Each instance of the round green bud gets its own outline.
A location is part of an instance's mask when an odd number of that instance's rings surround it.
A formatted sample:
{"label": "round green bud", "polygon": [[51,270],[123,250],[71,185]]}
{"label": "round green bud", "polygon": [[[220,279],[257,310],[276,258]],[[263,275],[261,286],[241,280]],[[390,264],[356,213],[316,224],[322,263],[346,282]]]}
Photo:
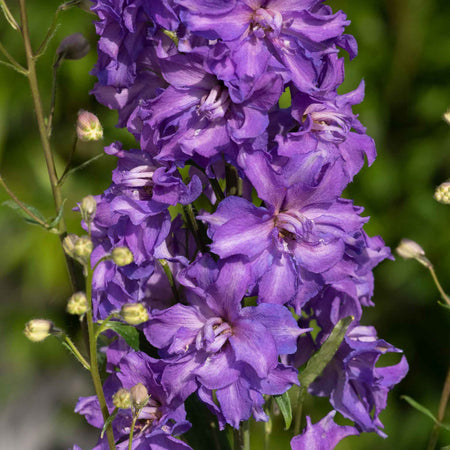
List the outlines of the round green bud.
{"label": "round green bud", "polygon": [[124,388],[120,388],[113,396],[113,402],[114,406],[120,409],[126,409],[131,408],[131,395],[129,390]]}
{"label": "round green bud", "polygon": [[149,397],[147,389],[142,383],[138,383],[130,389],[131,399],[132,403],[135,408],[139,408],[143,406],[147,403]]}
{"label": "round green bud", "polygon": [[87,195],[89,196],[84,197],[79,205],[82,218],[88,224],[92,222],[95,216],[97,205],[95,198],[91,195]]}
{"label": "round green bud", "polygon": [[44,319],[33,319],[26,323],[24,333],[28,339],[34,342],[40,342],[46,339],[51,333],[53,331],[54,325],[51,321]]}
{"label": "round green bud", "polygon": [[77,292],[70,297],[67,304],[67,311],[69,314],[80,315],[85,314],[88,310],[89,306],[87,298],[84,292]]}
{"label": "round green bud", "polygon": [[79,237],[74,246],[74,255],[79,258],[84,260],[88,258],[92,252],[93,248],[93,244],[91,240],[88,236],[81,236],[83,237]]}
{"label": "round green bud", "polygon": [[445,182],[436,188],[434,195],[434,199],[443,204],[450,204],[450,182]]}
{"label": "round green bud", "polygon": [[148,311],[142,303],[130,303],[122,306],[121,311],[121,315],[124,321],[131,325],[138,325],[145,322],[149,320]]}
{"label": "round green bud", "polygon": [[111,257],[115,264],[119,266],[125,266],[132,263],[134,259],[133,255],[129,248],[125,247],[117,247],[113,249],[111,253]]}
{"label": "round green bud", "polygon": [[103,138],[103,129],[101,124],[97,116],[87,111],[80,110],[78,114],[77,127],[77,135],[79,140],[84,141],[95,141],[99,140]]}

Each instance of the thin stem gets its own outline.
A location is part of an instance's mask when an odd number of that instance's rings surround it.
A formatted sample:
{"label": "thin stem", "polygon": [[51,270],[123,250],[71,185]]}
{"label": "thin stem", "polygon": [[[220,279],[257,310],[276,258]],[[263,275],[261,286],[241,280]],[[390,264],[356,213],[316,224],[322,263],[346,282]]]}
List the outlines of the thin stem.
{"label": "thin stem", "polygon": [[116,313],[111,313],[107,318],[102,321],[101,321],[100,325],[97,329],[95,335],[95,339],[99,339],[98,338],[103,331],[108,328],[107,327],[108,323],[114,318],[118,318],[120,316]]}
{"label": "thin stem", "polygon": [[91,164],[93,162],[101,158],[106,155],[104,153],[100,153],[102,154],[97,155],[81,164],[69,170],[65,170],[58,182],[59,186],[62,186],[66,179],[75,172],[84,168]]}
{"label": "thin stem", "polygon": [[176,286],[173,274],[167,261],[162,259],[158,260],[162,267],[169,281],[169,283],[171,287],[172,292],[174,296],[175,303],[177,303],[179,299],[179,295]]}
{"label": "thin stem", "polygon": [[31,218],[36,221],[40,225],[46,229],[50,228],[47,223],[46,223],[41,219],[37,216],[22,203],[8,187],[3,179],[1,175],[0,176],[0,184],[5,190],[12,199],[18,206],[21,209]]}
{"label": "thin stem", "polygon": [[[92,311],[92,284],[94,271],[91,267],[90,259],[86,267],[87,271],[86,282],[86,294],[89,304],[89,308],[86,314],[86,318],[88,330],[89,342],[89,353],[90,359],[91,375],[97,397],[99,401],[100,407],[104,421],[105,423],[109,417],[109,413],[104,394],[99,372],[97,354],[97,342]],[[108,443],[110,450],[115,450],[116,448],[112,427],[108,427],[106,431]]]}
{"label": "thin stem", "polygon": [[65,342],[70,348],[74,355],[83,366],[86,369],[90,371],[91,369],[89,364],[80,352],[68,335],[64,334],[64,340]]}
{"label": "thin stem", "polygon": [[25,75],[27,75],[27,73],[26,69],[19,64],[9,53],[5,47],[0,43],[0,51],[7,59],[16,70],[21,73]]}
{"label": "thin stem", "polygon": [[428,266],[428,267],[431,274],[434,282],[443,300],[449,305],[450,305],[450,299],[446,294],[441,285],[438,279],[433,266],[432,265]]}
{"label": "thin stem", "polygon": [[303,409],[303,405],[306,395],[306,389],[302,388],[300,388],[298,393],[297,400],[297,406],[294,425],[294,435],[298,435],[300,433],[300,429],[301,425]]}
{"label": "thin stem", "polygon": [[271,405],[271,401],[269,401],[268,413],[269,419],[264,425],[264,450],[270,450],[270,438],[272,431],[272,420],[270,414]]}
{"label": "thin stem", "polygon": [[234,438],[233,447],[234,450],[250,450],[250,433],[249,420],[241,423],[239,430],[233,430],[233,434]]}
{"label": "thin stem", "polygon": [[75,153],[76,148],[78,141],[78,137],[76,133],[75,132],[74,137],[72,143],[71,151],[64,170],[57,183],[61,186],[62,185],[67,173],[69,172],[73,156]]}
{"label": "thin stem", "polygon": [[14,17],[7,6],[5,0],[0,0],[0,9],[2,9],[6,19],[12,27],[12,28],[16,30],[20,30],[20,28]]}
{"label": "thin stem", "polygon": [[129,439],[128,444],[128,450],[131,450],[132,448],[132,443],[134,432],[135,425],[139,414],[139,411],[134,414],[134,415],[131,426],[130,431]]}
{"label": "thin stem", "polygon": [[47,136],[50,137],[52,133],[52,126],[56,100],[57,77],[57,72],[59,67],[59,63],[60,61],[58,57],[58,60],[53,64],[52,71],[52,80],[51,99],[50,110],[47,122]]}
{"label": "thin stem", "polygon": [[197,222],[193,208],[194,207],[190,204],[182,207],[184,212],[186,222],[195,239],[197,246],[200,251],[205,252],[206,250],[206,246],[202,239],[198,222]]}
{"label": "thin stem", "polygon": [[450,395],[450,367],[449,367],[446,378],[443,388],[440,401],[437,418],[438,422],[434,424],[428,445],[427,450],[434,450],[438,439],[442,421],[444,420],[445,413],[449,399]]}
{"label": "thin stem", "polygon": [[21,74],[22,75],[27,76],[27,75],[26,71],[22,71],[18,69],[18,68],[11,64],[2,60],[0,60],[0,65],[2,65],[11,69]]}

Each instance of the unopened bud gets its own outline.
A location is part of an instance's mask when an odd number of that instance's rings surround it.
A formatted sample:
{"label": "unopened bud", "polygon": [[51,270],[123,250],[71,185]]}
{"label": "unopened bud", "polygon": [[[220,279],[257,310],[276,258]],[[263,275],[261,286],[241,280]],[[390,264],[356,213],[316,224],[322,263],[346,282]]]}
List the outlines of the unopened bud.
{"label": "unopened bud", "polygon": [[113,402],[114,406],[120,409],[127,409],[131,407],[131,395],[129,390],[124,388],[120,388],[113,396]]}
{"label": "unopened bud", "polygon": [[74,255],[78,258],[82,260],[86,260],[90,255],[92,252],[93,248],[93,244],[91,240],[88,236],[81,236],[83,237],[79,237],[74,246]]}
{"label": "unopened bud", "polygon": [[149,320],[148,311],[142,303],[129,303],[131,304],[126,304],[122,306],[121,311],[121,315],[125,322],[131,325],[138,325],[145,322]]}
{"label": "unopened bud", "polygon": [[149,397],[147,389],[142,383],[138,383],[130,389],[131,399],[131,400],[133,404],[136,408],[143,407],[148,400],[148,396]]}
{"label": "unopened bud", "polygon": [[63,243],[63,248],[66,254],[70,256],[70,257],[74,257],[75,255],[75,245],[79,239],[79,236],[78,236],[74,234],[69,234],[64,238]]}
{"label": "unopened bud", "polygon": [[435,200],[443,204],[450,204],[450,182],[445,182],[436,188],[434,195]]}
{"label": "unopened bud", "polygon": [[64,38],[61,42],[56,51],[56,53],[60,59],[77,60],[82,58],[87,55],[90,49],[90,45],[84,36],[80,33],[74,33]]}
{"label": "unopened bud", "polygon": [[51,333],[54,327],[54,325],[51,321],[43,319],[34,319],[26,323],[24,333],[28,339],[34,342],[39,342],[45,340]]}
{"label": "unopened bud", "polygon": [[67,304],[67,311],[69,314],[80,315],[85,314],[88,310],[89,306],[87,298],[84,292],[77,292],[70,297]]}
{"label": "unopened bud", "polygon": [[415,259],[422,264],[427,267],[431,267],[431,262],[425,257],[425,252],[421,246],[415,242],[409,239],[404,238],[406,239],[402,239],[400,243],[396,249],[397,253],[402,257],[406,259]]}
{"label": "unopened bud", "polygon": [[134,259],[132,252],[126,247],[117,247],[113,249],[111,253],[111,257],[115,264],[119,266],[125,266],[132,263]]}
{"label": "unopened bud", "polygon": [[78,138],[82,141],[95,141],[99,140],[103,138],[103,129],[101,124],[97,116],[87,111],[80,110],[78,114],[77,127],[77,134]]}
{"label": "unopened bud", "polygon": [[79,205],[81,215],[84,221],[88,224],[92,222],[95,216],[97,205],[95,198],[91,195],[87,195],[89,196],[84,197]]}
{"label": "unopened bud", "polygon": [[447,123],[448,124],[450,125],[450,107],[446,112],[445,114],[444,112],[443,118]]}

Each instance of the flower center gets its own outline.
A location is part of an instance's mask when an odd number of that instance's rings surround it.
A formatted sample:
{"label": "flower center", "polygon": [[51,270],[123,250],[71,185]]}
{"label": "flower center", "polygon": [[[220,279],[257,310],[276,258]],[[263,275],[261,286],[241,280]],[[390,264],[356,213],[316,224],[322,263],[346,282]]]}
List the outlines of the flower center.
{"label": "flower center", "polygon": [[253,20],[251,26],[252,31],[255,36],[259,38],[269,37],[270,38],[274,38],[278,37],[281,31],[283,20],[281,13],[274,11],[268,10],[263,8],[259,8],[253,15]]}
{"label": "flower center", "polygon": [[231,326],[220,317],[215,317],[208,320],[205,324],[203,328],[198,334],[196,340],[196,347],[198,350],[203,349],[214,354],[221,349],[233,332]]}
{"label": "flower center", "polygon": [[275,216],[275,225],[279,231],[279,237],[284,240],[299,241],[297,240],[309,241],[312,237],[314,222],[297,211],[284,211]]}
{"label": "flower center", "polygon": [[155,167],[147,165],[143,165],[132,168],[130,171],[121,171],[115,183],[125,188],[131,188],[131,193],[133,197],[142,200],[149,200],[152,196],[154,183],[152,178],[154,173]]}
{"label": "flower center", "polygon": [[202,97],[198,106],[198,113],[203,116],[211,120],[224,117],[226,113],[231,102],[226,86],[216,85],[210,92]]}

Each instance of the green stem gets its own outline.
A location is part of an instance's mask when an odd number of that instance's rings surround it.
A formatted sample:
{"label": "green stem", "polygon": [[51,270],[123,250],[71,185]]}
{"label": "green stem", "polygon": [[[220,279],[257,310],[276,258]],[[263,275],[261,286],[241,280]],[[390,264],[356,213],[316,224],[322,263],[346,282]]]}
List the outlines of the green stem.
{"label": "green stem", "polygon": [[11,198],[18,206],[20,208],[31,218],[41,225],[43,227],[47,229],[51,228],[50,227],[30,210],[22,203],[8,187],[3,179],[1,175],[0,176],[0,184],[5,190]]}
{"label": "green stem", "polygon": [[[25,0],[19,0],[20,5],[21,27],[27,63],[29,83],[34,105],[35,113],[48,173],[53,195],[56,212],[58,214],[61,208],[63,202],[53,155],[47,133],[41,98],[38,85],[36,71],[35,61],[30,40]],[[79,292],[76,271],[73,260],[64,253],[73,292]],[[67,233],[64,218],[61,218],[58,226],[61,245]]]}
{"label": "green stem", "polygon": [[134,432],[135,425],[139,414],[139,411],[134,414],[134,415],[131,426],[130,431],[129,439],[128,444],[128,450],[131,450],[132,448],[132,443]]}
{"label": "green stem", "polygon": [[449,367],[444,385],[441,396],[438,412],[437,418],[438,422],[434,424],[433,428],[427,448],[427,450],[434,450],[438,439],[442,421],[444,420],[445,413],[449,399],[450,395],[450,367]]}
{"label": "green stem", "polygon": [[66,168],[58,182],[59,186],[62,186],[66,179],[75,172],[82,169],[86,167],[93,162],[101,158],[106,155],[103,153],[100,154],[95,156],[81,164],[69,170],[67,166]]}
{"label": "green stem", "polygon": [[233,430],[234,441],[233,444],[233,450],[250,450],[250,433],[249,420],[241,423],[239,430]]}
{"label": "green stem", "polygon": [[450,305],[450,300],[443,289],[438,279],[433,266],[429,264],[428,268],[430,272],[434,282],[443,300],[449,305]]}
{"label": "green stem", "polygon": [[106,330],[107,328],[108,323],[114,318],[118,318],[120,316],[116,313],[111,313],[107,318],[100,322],[100,326],[97,328],[95,336],[95,339],[99,339],[98,338],[102,332]]}
{"label": "green stem", "polygon": [[86,360],[81,354],[77,347],[74,344],[70,337],[64,333],[63,337],[65,342],[71,350],[74,355],[83,366],[86,369],[90,371],[91,369],[89,364]]}
{"label": "green stem", "polygon": [[193,235],[197,245],[198,249],[202,252],[206,252],[206,246],[202,239],[200,231],[198,222],[197,222],[193,208],[191,204],[182,207],[184,212],[186,222]]}
{"label": "green stem", "polygon": [[174,296],[175,303],[179,302],[179,295],[176,286],[174,277],[169,265],[167,261],[162,259],[158,259],[158,261],[161,265],[169,281],[169,283],[171,287],[172,292]]}
{"label": "green stem", "polygon": [[12,28],[16,30],[20,30],[20,28],[14,17],[7,6],[5,2],[5,0],[0,0],[0,9],[2,9],[6,19],[12,27]]}
{"label": "green stem", "polygon": [[[92,283],[94,270],[92,269],[89,261],[86,267],[87,268],[86,285],[86,294],[89,304],[89,308],[86,314],[86,318],[88,330],[89,341],[90,371],[96,394],[99,401],[100,407],[104,421],[105,423],[110,415],[107,407],[102,385],[99,372],[97,354],[97,342],[92,311]],[[112,427],[108,427],[106,431],[107,438],[110,450],[115,450],[116,448]]]}
{"label": "green stem", "polygon": [[294,427],[294,435],[298,435],[300,432],[301,423],[302,419],[303,405],[306,395],[306,389],[304,388],[300,388],[298,393],[297,400],[297,405],[295,418]]}

